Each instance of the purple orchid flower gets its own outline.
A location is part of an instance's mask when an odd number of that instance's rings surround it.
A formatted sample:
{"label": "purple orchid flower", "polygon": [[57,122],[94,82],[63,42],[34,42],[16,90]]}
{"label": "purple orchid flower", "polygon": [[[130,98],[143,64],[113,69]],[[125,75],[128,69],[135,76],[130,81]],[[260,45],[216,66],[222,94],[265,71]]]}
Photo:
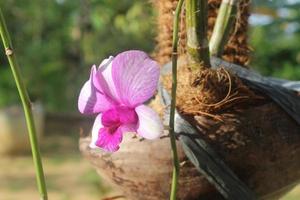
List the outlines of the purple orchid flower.
{"label": "purple orchid flower", "polygon": [[90,146],[92,148],[100,148],[112,152],[117,151],[122,140],[123,133],[133,132],[147,139],[154,139],[159,137],[163,130],[163,126],[159,117],[156,112],[149,107],[142,104],[153,96],[156,90],[159,78],[159,68],[157,63],[148,57],[146,53],[136,50],[132,50],[118,54],[115,58],[111,56],[103,61],[97,70],[95,65],[92,67],[90,77],[81,90],[78,102],[78,108],[81,113],[86,114],[98,114],[95,120],[92,131],[92,140]]}

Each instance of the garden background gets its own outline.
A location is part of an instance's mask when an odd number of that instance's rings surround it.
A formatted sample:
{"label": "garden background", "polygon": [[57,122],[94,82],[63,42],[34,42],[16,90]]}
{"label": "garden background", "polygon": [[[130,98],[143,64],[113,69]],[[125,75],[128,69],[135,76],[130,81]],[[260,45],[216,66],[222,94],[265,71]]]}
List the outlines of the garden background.
{"label": "garden background", "polygon": [[[44,134],[41,140],[41,147],[50,199],[64,200],[71,199],[87,199],[91,200],[120,193],[109,188],[97,175],[88,162],[81,157],[77,145],[80,131],[88,131],[93,119],[82,120],[77,113],[77,98],[81,87],[88,75],[92,63],[97,65],[106,57],[128,49],[139,49],[152,53],[155,47],[155,33],[160,30],[155,30],[155,12],[148,1],[134,0],[34,0],[29,1],[13,0],[0,0],[0,7],[4,13],[25,81],[27,85],[32,101],[41,102],[46,112]],[[300,81],[300,0],[271,0],[265,1],[253,0],[250,21],[249,41],[252,48],[252,59],[250,65],[265,75]],[[38,199],[31,156],[29,152],[19,152],[18,156],[0,156],[0,200],[29,199]],[[3,50],[0,50],[0,110],[20,103],[12,76]],[[300,198],[300,187],[283,199],[290,200]]]}

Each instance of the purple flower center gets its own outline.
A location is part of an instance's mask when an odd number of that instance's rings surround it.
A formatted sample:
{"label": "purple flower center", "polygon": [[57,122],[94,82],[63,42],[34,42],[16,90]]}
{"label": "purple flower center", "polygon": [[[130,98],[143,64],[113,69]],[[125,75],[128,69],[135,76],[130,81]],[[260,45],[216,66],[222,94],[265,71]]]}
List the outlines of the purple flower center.
{"label": "purple flower center", "polygon": [[124,106],[118,106],[104,112],[101,119],[102,123],[104,127],[108,128],[109,133],[113,134],[121,125],[136,124],[137,124],[138,120],[138,117],[134,109]]}

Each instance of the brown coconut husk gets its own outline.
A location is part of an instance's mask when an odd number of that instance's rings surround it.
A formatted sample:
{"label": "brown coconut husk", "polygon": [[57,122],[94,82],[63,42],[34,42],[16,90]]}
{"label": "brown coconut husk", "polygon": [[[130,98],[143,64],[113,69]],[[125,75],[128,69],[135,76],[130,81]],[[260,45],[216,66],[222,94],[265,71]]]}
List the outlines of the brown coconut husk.
{"label": "brown coconut husk", "polygon": [[[233,107],[237,107],[241,108],[250,106],[261,103],[265,98],[256,93],[243,84],[240,79],[233,75],[225,69],[221,68],[216,70],[212,69],[206,69],[199,66],[199,70],[193,71],[194,66],[190,67],[188,63],[186,63],[178,69],[177,90],[177,108],[180,113],[190,115],[206,114],[207,116],[211,116],[218,119],[217,114],[227,109],[231,109]],[[171,92],[171,85],[172,79],[171,75],[167,75],[162,78],[164,86]]]}
{"label": "brown coconut husk", "polygon": [[[250,0],[241,0],[239,6],[237,17],[237,19],[235,23],[228,43],[224,49],[223,57],[226,61],[235,63],[244,66],[248,64],[250,59],[250,48],[247,41],[248,20],[250,13]],[[164,64],[170,61],[171,58],[172,48],[173,15],[178,1],[176,0],[152,0],[153,4],[157,11],[157,47],[155,53],[155,58],[160,64]],[[222,0],[208,0],[208,36],[210,37],[216,20],[217,14]],[[186,53],[185,49],[186,43],[186,36],[185,25],[184,12],[182,12],[181,17],[181,21],[179,35],[179,54],[182,55]]]}
{"label": "brown coconut husk", "polygon": [[[191,118],[199,119],[205,116],[209,118],[216,123],[225,122],[227,117],[224,113],[232,113],[238,111],[244,111],[254,106],[258,106],[270,102],[268,98],[250,89],[242,83],[240,79],[229,72],[222,68],[216,70],[212,69],[206,69],[200,66],[190,66],[185,51],[185,42],[184,11],[181,16],[180,43],[179,47],[180,57],[179,65],[181,66],[178,70],[177,101],[177,110],[184,116]],[[246,65],[249,61],[249,47],[247,41],[247,32],[249,12],[249,0],[242,0],[238,6],[237,19],[235,23],[228,42],[224,49],[223,59],[242,65]],[[164,63],[170,60],[172,43],[173,10],[175,11],[177,0],[167,0],[165,1],[152,1],[158,10],[158,34],[157,38],[158,42],[156,56],[160,63]],[[208,14],[208,36],[211,36],[221,2],[221,0],[209,0],[208,5],[209,9]],[[163,76],[162,81],[167,90],[171,91],[171,82],[172,76]],[[152,105],[159,111],[161,110],[154,102]],[[217,139],[216,133],[209,137]],[[198,123],[202,123],[200,119]],[[200,69],[195,71],[195,68]]]}
{"label": "brown coconut husk", "polygon": [[[177,109],[194,127],[198,129],[201,136],[218,154],[233,171],[243,181],[259,196],[271,196],[271,199],[277,199],[295,185],[300,179],[300,133],[299,125],[279,107],[266,96],[250,89],[242,83],[240,79],[222,68],[217,70],[202,68],[198,66],[199,71],[194,71],[195,66],[190,66],[182,50],[185,46],[185,38],[181,36],[180,47],[181,56],[178,63]],[[242,65],[246,65],[249,61],[249,55],[250,49],[247,43],[247,31],[249,12],[249,0],[243,0],[239,6],[238,17],[228,43],[225,48],[223,58],[228,61]],[[210,37],[221,0],[209,0],[208,24]],[[157,57],[162,64],[170,61],[171,49],[161,45],[163,41],[158,41]],[[167,22],[162,16],[170,13],[160,13],[159,17],[160,23],[159,27],[168,26],[172,31],[172,21]],[[162,77],[162,81],[166,89],[171,93],[171,75]],[[168,38],[171,42],[172,32],[168,33],[159,28],[158,39],[164,36],[164,43]],[[159,101],[152,102],[153,108],[158,108]],[[215,191],[211,190],[210,194],[215,194]],[[202,194],[208,191],[198,191]],[[182,27],[181,34],[185,31]]]}
{"label": "brown coconut husk", "polygon": [[[151,3],[152,1],[154,7],[157,11],[157,38],[156,36],[157,45],[154,54],[155,59],[161,64],[164,64],[170,61],[172,49],[172,43],[173,23],[173,19],[174,15],[173,14],[176,8],[178,0],[152,0]],[[181,17],[180,21],[179,40],[179,50],[180,54],[184,54],[185,52],[185,48],[184,48],[186,41],[186,37],[184,23],[184,17]],[[185,15],[184,14],[183,12],[181,16]]]}
{"label": "brown coconut husk", "polygon": [[[233,75],[224,68],[216,69],[205,69],[199,65],[197,70],[195,72],[195,66],[189,65],[187,57],[181,57],[179,60],[179,64],[177,80],[177,92],[176,101],[177,103],[176,108],[182,115],[190,119],[194,119],[194,123],[202,124],[203,117],[209,119],[211,125],[214,124],[225,123],[230,117],[232,113],[245,111],[254,106],[259,106],[270,102],[268,98],[254,91],[250,90],[247,86],[243,84],[239,78]],[[162,82],[165,88],[171,93],[172,78],[170,73],[162,77]],[[150,104],[155,108],[158,113],[163,109],[156,105],[158,102]],[[211,133],[209,137],[219,140],[217,133]],[[229,148],[236,147],[236,145],[229,141],[222,141],[232,146]],[[229,115],[224,115],[225,112]]]}
{"label": "brown coconut husk", "polygon": [[[222,68],[217,70],[209,69],[204,69],[199,66],[199,71],[193,71],[190,69],[196,67],[189,65],[186,58],[181,57],[179,61],[177,85],[177,109],[183,118],[186,118],[194,127],[198,129],[202,139],[212,146],[217,153],[242,181],[246,183],[259,197],[264,196],[271,196],[271,199],[277,199],[291,189],[300,179],[300,157],[298,156],[300,152],[300,126],[286,113],[266,96],[250,89],[238,78]],[[171,75],[165,75],[162,79],[163,84],[168,91],[171,92]],[[151,104],[157,110],[159,102],[157,100]],[[211,196],[217,191],[211,191]],[[220,199],[212,197],[207,199]],[[203,191],[199,193],[204,193],[208,191]]]}

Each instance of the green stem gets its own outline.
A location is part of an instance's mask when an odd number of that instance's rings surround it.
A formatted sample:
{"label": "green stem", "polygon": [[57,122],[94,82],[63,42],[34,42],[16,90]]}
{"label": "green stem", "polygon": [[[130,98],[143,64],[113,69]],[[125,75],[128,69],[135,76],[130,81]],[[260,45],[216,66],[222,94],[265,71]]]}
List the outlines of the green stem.
{"label": "green stem", "polygon": [[238,0],[223,0],[220,7],[219,11],[214,28],[210,41],[209,46],[210,51],[211,55],[219,57],[221,57],[223,53],[224,47],[228,41],[232,27],[233,27],[234,23],[236,17]]}
{"label": "green stem", "polygon": [[186,19],[187,41],[187,49],[188,53],[195,63],[202,63],[206,67],[210,67],[209,51],[207,35],[207,20],[208,22],[207,11],[208,7],[207,4],[207,0],[186,0]]}
{"label": "green stem", "polygon": [[3,15],[0,8],[0,33],[4,47],[5,52],[7,56],[12,72],[15,81],[22,103],[24,111],[28,130],[32,153],[35,169],[38,188],[40,195],[40,200],[47,200],[47,193],[44,175],[40,154],[36,133],[31,107],[31,103],[23,81],[20,72],[19,66],[18,66],[15,54],[13,51],[12,44],[10,38]]}
{"label": "green stem", "polygon": [[177,81],[177,61],[178,53],[177,49],[178,43],[178,27],[180,14],[183,2],[183,0],[179,0],[175,13],[173,25],[173,31],[172,52],[172,89],[171,94],[172,100],[171,98],[170,119],[169,123],[170,129],[170,139],[172,151],[173,161],[173,166],[172,183],[171,187],[170,200],[176,200],[176,195],[178,186],[178,180],[180,169],[179,161],[177,152],[176,141],[175,131],[174,127],[175,117],[176,97]]}

